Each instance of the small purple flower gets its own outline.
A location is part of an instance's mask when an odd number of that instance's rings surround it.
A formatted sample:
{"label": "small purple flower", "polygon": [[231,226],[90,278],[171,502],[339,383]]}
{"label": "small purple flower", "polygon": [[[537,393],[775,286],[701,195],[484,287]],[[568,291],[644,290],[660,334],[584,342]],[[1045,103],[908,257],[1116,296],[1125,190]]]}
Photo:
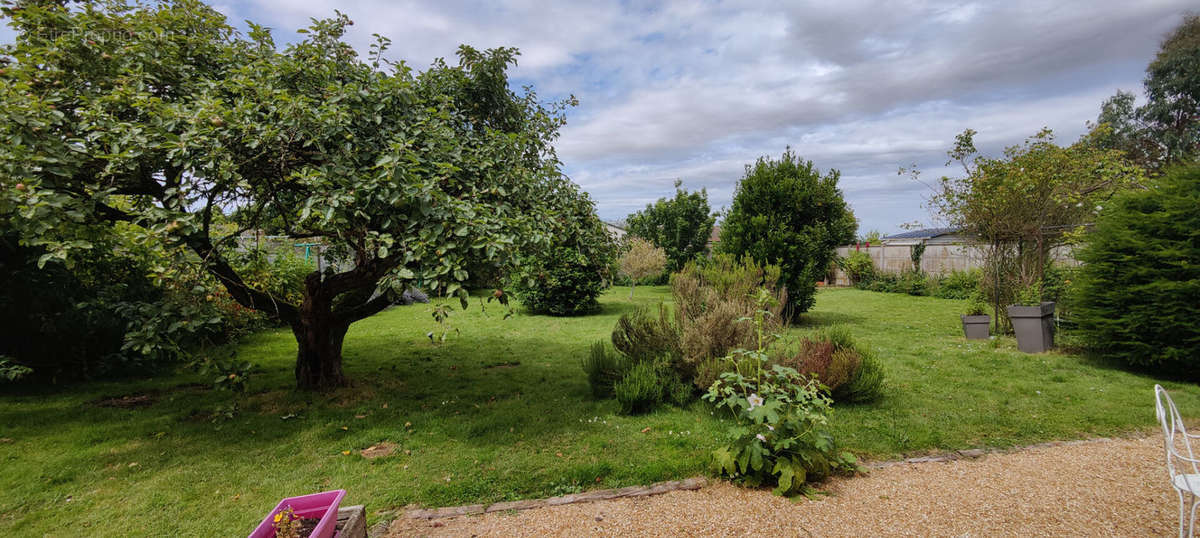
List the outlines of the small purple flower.
{"label": "small purple flower", "polygon": [[760,434],[756,434],[757,439],[763,442],[766,442],[766,439],[764,435]]}

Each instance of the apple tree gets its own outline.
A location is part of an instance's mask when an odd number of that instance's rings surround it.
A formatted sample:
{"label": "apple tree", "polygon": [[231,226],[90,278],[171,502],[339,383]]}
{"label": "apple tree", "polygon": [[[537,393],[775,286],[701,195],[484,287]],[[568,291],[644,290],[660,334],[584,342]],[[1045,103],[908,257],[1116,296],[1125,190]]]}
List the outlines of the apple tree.
{"label": "apple tree", "polygon": [[[509,268],[515,252],[545,242],[563,204],[548,203],[575,188],[562,174],[552,145],[572,100],[544,104],[529,88],[519,94],[509,88],[507,70],[517,59],[516,49],[477,50],[461,46],[456,65],[439,60],[423,72],[384,57],[389,40],[380,37],[363,58],[342,38],[351,21],[343,15],[313,22],[299,43],[278,47],[267,28],[252,24],[243,36],[220,13],[195,0],[173,0],[154,4],[90,3],[69,7],[54,2],[9,4],[2,11],[16,33],[15,42],[0,48],[0,191],[0,212],[8,213],[22,243],[45,251],[39,263],[70,263],[119,225],[191,251],[190,261],[215,277],[240,304],[272,315],[291,327],[298,344],[295,374],[299,389],[325,389],[343,385],[342,344],[351,324],[388,308],[395,294],[418,282],[430,292],[466,298],[467,267],[483,263]],[[247,283],[229,262],[240,234],[268,227],[295,240],[321,241],[350,268],[308,273],[300,300],[290,300]],[[222,213],[239,215],[237,230],[214,225]]]}

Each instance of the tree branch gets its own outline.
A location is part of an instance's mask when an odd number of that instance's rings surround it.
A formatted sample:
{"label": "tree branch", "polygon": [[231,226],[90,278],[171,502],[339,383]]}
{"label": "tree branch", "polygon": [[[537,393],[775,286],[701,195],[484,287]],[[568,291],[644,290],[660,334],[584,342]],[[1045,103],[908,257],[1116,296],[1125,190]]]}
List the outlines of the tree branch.
{"label": "tree branch", "polygon": [[298,307],[265,292],[249,287],[212,245],[211,238],[194,235],[183,238],[185,243],[201,258],[206,270],[220,281],[238,303],[246,307],[273,315],[286,323],[295,323],[298,319]]}
{"label": "tree branch", "polygon": [[344,323],[349,324],[371,316],[385,309],[392,304],[392,301],[388,298],[386,294],[381,294],[354,307],[340,308],[333,313],[334,317]]}

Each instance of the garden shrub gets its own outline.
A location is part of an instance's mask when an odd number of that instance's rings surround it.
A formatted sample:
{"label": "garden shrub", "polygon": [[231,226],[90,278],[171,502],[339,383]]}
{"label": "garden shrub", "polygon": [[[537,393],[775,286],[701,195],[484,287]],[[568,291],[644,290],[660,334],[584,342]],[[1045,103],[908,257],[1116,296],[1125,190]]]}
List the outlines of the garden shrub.
{"label": "garden shrub", "polygon": [[621,406],[621,411],[626,414],[635,414],[647,412],[665,401],[669,377],[668,368],[658,361],[652,360],[647,360],[634,364],[613,386],[613,391],[617,400]]}
{"label": "garden shrub", "polygon": [[906,271],[900,274],[886,273],[877,273],[874,278],[858,285],[856,287],[870,291],[901,293],[918,296],[927,295],[930,287],[926,276],[912,271]]}
{"label": "garden shrub", "polygon": [[881,394],[883,377],[881,364],[870,351],[856,344],[849,331],[841,326],[822,331],[793,343],[776,347],[771,353],[773,363],[792,369],[804,376],[817,380],[837,402],[857,402],[873,400]]}
{"label": "garden shrub", "polygon": [[1055,316],[1062,322],[1070,322],[1074,314],[1074,298],[1073,285],[1078,279],[1079,268],[1053,264],[1046,268],[1042,282],[1042,300],[1055,302]]}
{"label": "garden shrub", "polygon": [[523,305],[532,312],[560,316],[582,315],[594,311],[600,307],[597,298],[602,291],[605,283],[604,275],[608,266],[608,259],[596,259],[575,248],[559,246],[548,253],[525,259],[517,277],[512,279],[509,286],[515,295],[521,299]]}
{"label": "garden shrub", "polygon": [[788,319],[808,311],[815,302],[816,283],[824,278],[826,271],[836,255],[836,247],[854,241],[857,223],[838,186],[840,172],[832,169],[823,174],[809,161],[803,160],[789,149],[777,160],[764,157],[746,168],[746,173],[737,185],[730,208],[724,216],[718,250],[738,256],[750,256],[760,263],[781,266],[779,285],[787,290],[784,310]]}
{"label": "garden shrub", "polygon": [[1195,379],[1200,377],[1200,260],[1200,165],[1170,171],[1145,190],[1129,192],[1111,199],[1077,257],[1083,264],[1077,280],[1075,315],[1082,338],[1099,354],[1132,364],[1174,371]]}
{"label": "garden shrub", "polygon": [[[737,370],[723,373],[705,394],[704,399],[729,412],[734,424],[729,428],[728,442],[713,452],[714,465],[720,473],[752,487],[775,484],[774,493],[784,495],[811,492],[808,481],[816,481],[834,473],[851,473],[858,469],[856,458],[847,452],[838,453],[832,435],[827,431],[831,402],[816,380],[785,366],[767,364],[765,348],[761,342],[752,350],[739,349],[727,356],[727,362],[740,364]],[[764,333],[762,321],[768,316],[755,315],[756,333]]]}
{"label": "garden shrub", "polygon": [[5,335],[0,340],[0,355],[6,356],[11,369],[31,381],[56,382],[90,378],[117,373],[137,373],[146,369],[139,356],[121,352],[127,326],[136,320],[120,311],[120,306],[128,302],[158,302],[163,294],[146,276],[148,267],[136,259],[115,254],[111,248],[98,247],[92,255],[78,260],[69,268],[65,264],[52,262],[39,269],[36,262],[45,252],[41,249],[18,245],[18,237],[6,234],[0,241],[0,279],[5,283],[0,288],[0,322],[5,328]]}
{"label": "garden shrub", "polygon": [[635,285],[643,280],[662,278],[667,262],[667,256],[664,250],[656,246],[649,241],[640,237],[632,236],[625,241],[625,251],[618,260],[618,271],[613,273],[623,275],[630,287],[630,297],[632,298]]}
{"label": "garden shrub", "polygon": [[706,253],[716,215],[711,210],[705,190],[689,192],[681,188],[682,181],[676,180],[676,192],[673,199],[661,198],[653,204],[648,204],[645,209],[629,215],[626,221],[626,228],[629,236],[643,238],[662,250],[665,258],[667,274],[660,269],[647,277],[663,278],[671,272],[679,270],[688,262]]}
{"label": "garden shrub", "polygon": [[854,349],[839,348],[830,355],[829,363],[825,370],[825,378],[821,381],[828,386],[840,388],[850,381],[858,371],[863,357]]}
{"label": "garden shrub", "polygon": [[848,403],[869,402],[879,398],[883,392],[884,376],[883,365],[876,355],[869,349],[857,347],[851,353],[858,356],[857,371],[850,376],[848,380],[832,391],[834,401]]}
{"label": "garden shrub", "polygon": [[[619,317],[612,334],[612,343],[620,358],[609,357],[602,348],[594,348],[593,355],[585,360],[584,367],[595,395],[607,394],[609,379],[620,378],[612,381],[612,391],[625,400],[622,409],[639,411],[667,400],[682,406],[695,397],[695,388],[706,389],[724,372],[736,366],[726,358],[733,349],[752,347],[761,343],[768,346],[782,327],[781,313],[785,296],[783,290],[775,290],[779,269],[773,266],[762,266],[748,258],[738,261],[730,255],[718,254],[711,259],[688,262],[683,271],[671,277],[675,308],[674,317],[666,305],[660,304],[657,312],[642,307]],[[657,369],[661,394],[655,399],[643,394],[642,380],[629,379],[638,367],[637,376],[647,379],[651,361]],[[761,307],[766,314],[760,324],[767,328],[763,334],[756,334],[755,325],[746,321],[754,317]],[[761,294],[767,294],[763,307],[758,302]]]}
{"label": "garden shrub", "polygon": [[21,379],[31,373],[32,369],[12,362],[4,356],[0,355],[0,382],[13,382]]}
{"label": "garden shrub", "polygon": [[318,268],[312,262],[304,259],[289,249],[284,249],[271,253],[258,249],[250,249],[243,251],[234,251],[228,260],[246,284],[253,288],[266,291],[293,304],[300,304],[303,300],[303,290],[305,278]]}
{"label": "garden shrub", "polygon": [[896,283],[896,292],[916,296],[923,296],[928,295],[929,287],[927,278],[924,274],[913,271],[906,271],[901,273]]}
{"label": "garden shrub", "polygon": [[676,326],[671,319],[667,306],[660,303],[657,314],[651,314],[648,308],[640,307],[629,313],[622,315],[615,326],[611,337],[614,347],[631,360],[638,362],[661,356],[679,357],[680,337]]}
{"label": "garden shrub", "polygon": [[859,251],[855,251],[846,256],[837,259],[836,263],[849,279],[852,285],[862,282],[867,282],[873,279],[875,275],[875,269],[871,257],[865,252]]}
{"label": "garden shrub", "polygon": [[772,299],[766,308],[771,313],[766,320],[768,340],[783,327],[782,311],[786,301],[786,291],[775,288],[779,277],[779,267],[759,264],[747,257],[739,261],[731,255],[718,254],[709,260],[695,261],[686,265],[683,271],[672,276],[671,283],[680,335],[680,348],[684,365],[681,372],[691,377],[699,388],[707,388],[717,378],[697,375],[702,370],[710,374],[715,373],[710,369],[701,367],[701,363],[725,356],[734,349],[754,347],[755,330],[751,324],[739,321],[752,317],[756,309],[755,295],[758,290],[765,289]]}
{"label": "garden shrub", "polygon": [[[13,329],[14,337],[0,341],[0,352],[9,356],[13,364],[32,370],[25,376],[35,381],[57,382],[106,376],[151,373],[165,364],[185,360],[207,347],[226,343],[271,322],[265,314],[243,307],[209,274],[197,265],[179,260],[189,254],[166,246],[140,229],[131,228],[96,241],[96,246],[67,263],[52,262],[36,268],[42,250],[17,246],[15,236],[0,253],[4,261],[0,269],[6,284],[0,295],[0,322]],[[287,300],[299,299],[305,277],[315,268],[289,250],[271,254],[258,250],[236,252],[228,261],[243,275],[247,284]]]}
{"label": "garden shrub", "polygon": [[582,360],[582,366],[587,376],[588,382],[594,396],[600,398],[613,396],[613,385],[621,379],[630,367],[630,363],[624,355],[614,352],[602,341],[593,344],[588,355]]}
{"label": "garden shrub", "polygon": [[947,299],[968,299],[978,292],[982,270],[978,269],[972,269],[965,271],[955,271],[936,279],[936,285],[932,287],[932,296]]}
{"label": "garden shrub", "polygon": [[694,400],[696,395],[696,388],[693,384],[682,379],[677,375],[671,376],[671,378],[666,390],[666,400],[675,405],[681,407],[686,406]]}

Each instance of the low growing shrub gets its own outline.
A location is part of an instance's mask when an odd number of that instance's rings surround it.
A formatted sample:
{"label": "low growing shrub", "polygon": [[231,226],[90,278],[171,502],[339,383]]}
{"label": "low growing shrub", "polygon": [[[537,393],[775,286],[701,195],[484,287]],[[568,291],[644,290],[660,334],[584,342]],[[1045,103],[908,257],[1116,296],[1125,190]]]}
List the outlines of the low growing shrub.
{"label": "low growing shrub", "polygon": [[671,318],[669,311],[665,304],[660,304],[656,315],[648,309],[640,307],[632,312],[621,316],[614,328],[611,339],[615,348],[634,362],[638,362],[661,356],[680,357],[680,338],[678,329]]}
{"label": "low growing shrub", "polygon": [[848,380],[832,391],[832,398],[838,402],[851,403],[868,402],[879,398],[883,391],[884,379],[884,370],[881,362],[871,349],[855,348],[851,353],[858,356],[858,366],[856,372],[851,375]]}
{"label": "low growing shrub", "polygon": [[1051,264],[1045,270],[1042,282],[1042,288],[1043,300],[1056,302],[1055,315],[1060,322],[1073,322],[1075,297],[1073,283],[1078,280],[1080,268]]}
{"label": "low growing shrub", "polygon": [[614,384],[620,380],[629,369],[631,363],[624,355],[614,352],[602,341],[593,344],[588,355],[582,360],[582,366],[587,376],[588,382],[594,396],[599,398],[612,397]]}
{"label": "low growing shrub", "polygon": [[521,270],[511,279],[509,287],[527,309],[533,312],[557,316],[580,315],[595,311],[600,306],[596,299],[604,288],[608,261],[593,259],[577,249],[568,247],[559,247],[550,252],[529,258],[522,263]]}
{"label": "low growing shrub", "polygon": [[846,275],[853,286],[861,282],[867,282],[873,279],[876,273],[872,259],[867,253],[860,251],[855,251],[844,257],[839,258],[835,261],[839,267]]}
{"label": "low growing shrub", "polygon": [[735,348],[752,348],[755,344],[755,332],[752,324],[739,322],[753,316],[756,309],[756,295],[763,289],[771,298],[766,309],[772,314],[765,320],[767,344],[783,327],[782,311],[786,302],[786,291],[776,287],[780,270],[774,266],[761,266],[748,257],[739,261],[730,255],[718,254],[708,260],[691,262],[679,273],[672,276],[671,283],[676,307],[684,374],[692,378],[698,388],[705,389],[715,381],[715,377],[696,375],[701,372],[714,373],[711,369],[702,367],[702,363],[723,357]]}
{"label": "low growing shrub", "polygon": [[[686,386],[671,369],[665,361],[655,360],[649,360],[635,363],[612,388],[617,400],[620,404],[622,413],[629,414],[636,414],[648,412],[669,399],[680,405],[688,403],[675,400],[683,394],[679,387]],[[690,402],[690,391],[687,395]]]}
{"label": "low growing shrub", "polygon": [[973,269],[965,271],[954,271],[935,280],[936,284],[932,289],[932,296],[948,299],[968,299],[978,293],[981,275],[981,269]]}
{"label": "low growing shrub", "polygon": [[[710,259],[691,262],[671,279],[675,307],[674,316],[666,305],[660,304],[657,313],[643,307],[621,316],[615,326],[611,338],[619,359],[610,355],[605,347],[595,347],[583,365],[593,392],[598,396],[615,393],[625,412],[642,412],[666,400],[681,406],[694,399],[696,389],[708,389],[722,373],[735,366],[728,363],[727,357],[733,349],[752,347],[759,344],[769,345],[783,325],[781,318],[785,292],[774,287],[780,273],[777,267],[759,265],[748,258],[739,262],[731,256],[719,254]],[[769,313],[760,323],[767,328],[760,335],[748,321],[761,309]],[[649,393],[648,380],[657,375],[658,393]]]}
{"label": "low growing shrub", "polygon": [[836,402],[859,402],[873,400],[881,394],[883,376],[881,364],[871,352],[855,343],[849,331],[841,327],[834,327],[785,346],[779,346],[771,352],[773,363],[796,370],[799,374],[818,381]]}

